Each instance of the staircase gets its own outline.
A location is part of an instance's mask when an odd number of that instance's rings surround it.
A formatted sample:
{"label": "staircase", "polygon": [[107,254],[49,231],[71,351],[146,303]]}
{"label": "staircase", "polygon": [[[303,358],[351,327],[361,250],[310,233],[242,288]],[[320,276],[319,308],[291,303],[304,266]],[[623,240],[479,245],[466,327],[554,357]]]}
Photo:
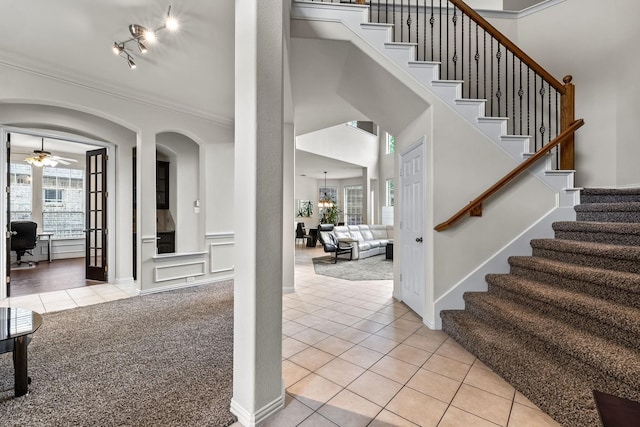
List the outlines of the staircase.
{"label": "staircase", "polygon": [[554,222],[555,239],[532,239],[533,256],[509,258],[510,274],[487,274],[488,292],[469,292],[464,295],[466,309],[440,312],[444,330],[564,426],[596,426],[600,424],[592,393],[594,389],[640,402],[640,189],[583,189],[581,197],[582,203],[575,207],[577,222]]}

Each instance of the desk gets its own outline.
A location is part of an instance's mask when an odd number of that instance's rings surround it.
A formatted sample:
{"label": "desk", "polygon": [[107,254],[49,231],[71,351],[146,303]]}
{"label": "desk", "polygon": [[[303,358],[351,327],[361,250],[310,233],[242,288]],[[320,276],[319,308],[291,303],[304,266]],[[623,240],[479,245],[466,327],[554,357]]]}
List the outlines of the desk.
{"label": "desk", "polygon": [[46,238],[48,245],[48,252],[47,257],[48,255],[48,261],[50,262],[52,261],[51,254],[51,250],[52,246],[51,244],[52,240],[52,236],[55,234],[52,232],[40,232],[42,233],[38,233],[38,237],[41,238],[46,237],[47,239]]}
{"label": "desk", "polygon": [[14,371],[15,383],[15,397],[23,396],[28,393],[27,350],[27,346],[30,340],[28,336],[32,334],[41,326],[42,320],[42,316],[38,313],[25,309],[10,307],[0,307],[0,353],[13,352]]}

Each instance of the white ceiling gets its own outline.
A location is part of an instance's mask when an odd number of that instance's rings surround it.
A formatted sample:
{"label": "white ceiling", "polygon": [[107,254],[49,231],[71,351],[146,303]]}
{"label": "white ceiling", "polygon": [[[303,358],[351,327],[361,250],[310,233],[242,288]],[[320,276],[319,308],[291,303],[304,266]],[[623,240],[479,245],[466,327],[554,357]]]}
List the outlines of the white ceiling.
{"label": "white ceiling", "polygon": [[[228,123],[233,121],[234,106],[234,0],[228,0],[54,0],[2,1],[0,12],[3,21],[0,27],[0,59],[19,62],[47,73],[64,76],[118,93],[133,94]],[[138,68],[130,70],[125,60],[115,55],[111,49],[115,41],[123,41],[131,37],[127,26],[134,23],[153,28],[160,26],[170,4],[181,25],[180,31],[174,34],[167,31],[159,33],[159,43],[149,47],[149,52],[143,56],[132,46]]]}
{"label": "white ceiling", "polygon": [[[0,62],[7,62],[93,86],[115,93],[138,97],[231,125],[234,119],[234,0],[35,0],[21,1],[4,1],[0,6]],[[364,116],[335,94],[335,88],[348,50],[346,44],[306,40],[299,42],[293,39],[291,52],[292,88],[296,113],[296,130],[298,134],[353,120],[367,120]],[[179,33],[159,32],[159,43],[150,47],[149,52],[143,56],[130,44],[138,68],[130,70],[124,59],[115,55],[111,49],[115,41],[122,42],[130,37],[128,25],[134,23],[153,28],[160,26],[170,4],[181,25]],[[360,167],[298,151],[296,174],[321,178],[325,169],[335,178],[361,176]],[[84,149],[77,144],[65,145],[59,141],[45,140],[45,148],[53,152],[73,153]],[[14,140],[14,147],[24,145],[27,152],[40,147],[38,138]],[[341,58],[330,58],[339,53]]]}

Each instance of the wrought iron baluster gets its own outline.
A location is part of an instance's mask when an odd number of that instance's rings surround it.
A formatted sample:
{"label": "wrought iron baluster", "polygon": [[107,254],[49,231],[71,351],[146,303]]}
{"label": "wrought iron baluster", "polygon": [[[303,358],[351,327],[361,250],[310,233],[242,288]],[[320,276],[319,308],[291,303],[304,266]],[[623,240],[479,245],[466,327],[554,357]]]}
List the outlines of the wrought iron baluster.
{"label": "wrought iron baluster", "polygon": [[516,134],[515,130],[516,128],[515,117],[516,119],[515,98],[515,85],[516,81],[515,74],[515,54],[512,53],[512,111],[513,115],[512,126],[512,134]]}
{"label": "wrought iron baluster", "polygon": [[531,67],[527,66],[527,135],[531,136],[530,127],[530,114],[531,110],[530,97],[530,68]]}
{"label": "wrought iron baluster", "polygon": [[439,56],[438,60],[440,63],[440,79],[442,79],[443,64],[442,63],[442,4],[442,0],[440,0],[439,15]]}
{"label": "wrought iron baluster", "polygon": [[449,54],[449,3],[447,0],[446,17],[446,48],[447,68],[447,80],[449,80],[449,69],[450,65]]}
{"label": "wrought iron baluster", "polygon": [[411,26],[412,22],[411,15],[411,6],[410,4],[411,0],[408,0],[407,15],[408,15],[407,22],[408,31],[407,32],[407,42],[410,43],[411,43]]}
{"label": "wrought iron baluster", "polygon": [[518,92],[519,100],[519,130],[520,134],[523,134],[523,96],[524,94],[522,86],[522,61],[519,61],[519,88]]}
{"label": "wrought iron baluster", "polygon": [[[556,89],[556,131],[555,136],[558,136],[560,133],[559,128],[558,130],[559,114],[560,110],[558,106],[558,92]],[[561,153],[560,152],[561,149],[559,145],[558,146],[556,152],[556,170],[560,170],[560,157]]]}
{"label": "wrought iron baluster", "polygon": [[501,107],[500,103],[502,94],[501,89],[501,79],[500,64],[502,55],[501,48],[501,44],[498,40],[498,49],[496,55],[497,62],[496,66],[497,72],[497,89],[495,94],[498,110],[498,117],[502,116],[501,115]]}
{"label": "wrought iron baluster", "polygon": [[430,19],[431,35],[431,61],[434,61],[434,26],[435,22],[433,4],[433,0],[431,0],[431,15]]}
{"label": "wrought iron baluster", "polygon": [[[464,14],[461,10],[461,51],[460,55],[461,61],[461,80],[465,81],[464,80],[464,70],[465,72],[464,63],[464,44],[465,40],[464,33]],[[467,83],[466,86],[470,86]]]}
{"label": "wrought iron baluster", "polygon": [[452,79],[457,80],[458,75],[457,74],[457,63],[458,59],[457,50],[457,19],[458,21],[457,12],[457,8],[454,4],[453,17],[452,16],[453,29],[453,56],[452,58],[454,75]]}
{"label": "wrought iron baluster", "polygon": [[494,40],[492,35],[491,37],[491,57],[490,64],[491,80],[490,78],[491,86],[491,114],[489,115],[493,116],[494,108],[493,109],[494,103],[494,78],[493,67],[494,49],[493,42]]}
{"label": "wrought iron baluster", "polygon": [[[537,74],[534,74],[534,91],[533,95],[534,99],[533,101],[534,105],[533,104],[534,118],[534,127],[537,127],[537,95],[538,91],[537,86]],[[533,132],[535,132],[535,148],[537,152],[538,146],[538,133],[537,129]]]}
{"label": "wrought iron baluster", "polygon": [[392,9],[392,15],[394,27],[394,32],[393,30],[394,36],[393,42],[397,40],[396,31],[397,31],[396,18],[395,10],[396,6],[396,0],[393,0]]}
{"label": "wrought iron baluster", "polygon": [[480,60],[479,53],[479,26],[476,22],[475,28],[476,28],[475,34],[475,38],[476,50],[474,58],[476,63],[476,98],[479,98],[479,58]]}
{"label": "wrought iron baluster", "polygon": [[400,24],[401,22],[400,29],[400,43],[404,42],[404,0],[401,0],[400,5]]}
{"label": "wrought iron baluster", "polygon": [[484,52],[483,59],[483,98],[487,100],[488,100],[487,95],[487,80],[486,76],[487,72],[487,68],[486,64],[487,54],[486,41],[487,35],[486,30],[485,32],[483,28],[484,47],[483,48]]}
{"label": "wrought iron baluster", "polygon": [[417,54],[419,60],[419,11],[418,6],[419,0],[416,0],[416,26],[416,36]]}
{"label": "wrought iron baluster", "polygon": [[388,23],[389,23],[388,16],[389,7],[388,6],[388,0],[385,0],[385,22]]}
{"label": "wrought iron baluster", "polygon": [[472,43],[472,21],[469,17],[468,22],[468,77],[469,81],[468,90],[468,97],[471,98],[472,66],[471,55],[472,47],[471,49]]}
{"label": "wrought iron baluster", "polygon": [[540,95],[541,109],[541,123],[539,131],[541,135],[541,147],[544,146],[545,140],[544,141],[544,136],[546,132],[544,110],[545,104],[544,100],[545,92],[544,84],[544,80],[541,75],[540,79],[541,81]]}

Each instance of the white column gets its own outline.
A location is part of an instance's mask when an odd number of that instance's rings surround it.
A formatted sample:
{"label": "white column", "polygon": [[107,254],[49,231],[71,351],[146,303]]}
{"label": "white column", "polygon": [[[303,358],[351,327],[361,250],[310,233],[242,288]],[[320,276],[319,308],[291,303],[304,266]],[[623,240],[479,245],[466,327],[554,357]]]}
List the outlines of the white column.
{"label": "white column", "polygon": [[295,279],[294,275],[295,265],[295,231],[294,227],[295,217],[295,190],[295,142],[294,125],[287,122],[284,126],[284,144],[283,173],[284,177],[283,200],[283,278],[282,284],[283,292],[288,293],[295,291]]}
{"label": "white column", "polygon": [[370,212],[370,173],[368,167],[363,167],[362,170],[363,199],[362,201],[363,207],[363,224],[370,224],[372,220]]}
{"label": "white column", "polygon": [[138,248],[137,279],[138,289],[142,291],[146,288],[152,287],[155,281],[153,274],[153,258],[156,254],[156,171],[156,134],[149,130],[143,130],[138,133],[136,153],[137,173],[136,179],[137,183],[137,201],[136,212]]}
{"label": "white column", "polygon": [[235,248],[234,322],[234,376],[231,409],[243,426],[256,426],[284,405],[281,358],[283,255],[283,0],[236,0],[235,41],[235,202],[234,210]]}

